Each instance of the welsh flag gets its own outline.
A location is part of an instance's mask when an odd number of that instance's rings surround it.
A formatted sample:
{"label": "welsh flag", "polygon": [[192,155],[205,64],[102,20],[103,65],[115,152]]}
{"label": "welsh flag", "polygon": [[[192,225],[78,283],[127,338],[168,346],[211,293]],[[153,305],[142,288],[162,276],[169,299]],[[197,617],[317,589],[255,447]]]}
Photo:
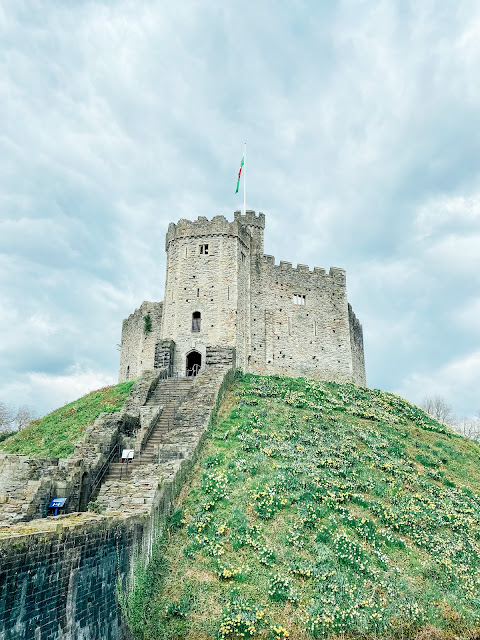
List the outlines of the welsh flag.
{"label": "welsh flag", "polygon": [[244,160],[245,156],[243,154],[242,158],[240,168],[238,175],[237,183],[236,188],[235,194],[238,193],[242,170],[244,166]]}

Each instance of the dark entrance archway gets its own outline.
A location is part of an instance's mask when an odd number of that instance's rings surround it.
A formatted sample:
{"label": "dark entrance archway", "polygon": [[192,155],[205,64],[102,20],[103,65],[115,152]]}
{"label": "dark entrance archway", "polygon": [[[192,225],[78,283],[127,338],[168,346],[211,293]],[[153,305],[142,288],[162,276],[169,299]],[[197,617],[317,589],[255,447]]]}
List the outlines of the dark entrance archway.
{"label": "dark entrance archway", "polygon": [[201,362],[202,358],[201,354],[197,351],[194,350],[187,354],[186,361],[186,377],[196,376],[201,366]]}
{"label": "dark entrance archway", "polygon": [[80,493],[79,500],[78,511],[82,512],[86,511],[90,495],[90,487],[89,476],[88,472],[84,472],[81,479],[80,488]]}

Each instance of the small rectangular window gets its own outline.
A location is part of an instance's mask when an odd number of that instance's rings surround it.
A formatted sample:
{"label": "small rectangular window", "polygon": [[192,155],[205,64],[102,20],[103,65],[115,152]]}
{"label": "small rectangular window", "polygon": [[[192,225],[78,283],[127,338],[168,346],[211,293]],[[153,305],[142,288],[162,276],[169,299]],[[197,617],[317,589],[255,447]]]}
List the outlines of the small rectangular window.
{"label": "small rectangular window", "polygon": [[194,312],[192,315],[192,332],[200,332],[201,328],[201,313],[199,312]]}
{"label": "small rectangular window", "polygon": [[294,294],[293,297],[293,303],[300,306],[305,306],[306,302],[306,296],[302,294]]}
{"label": "small rectangular window", "polygon": [[199,296],[199,291],[200,291],[198,287],[197,289],[197,299]]}
{"label": "small rectangular window", "polygon": [[241,262],[244,263],[245,263],[246,257],[246,256],[242,251],[241,254]]}
{"label": "small rectangular window", "polygon": [[207,244],[201,244],[200,247],[200,255],[208,255],[209,251],[209,245]]}

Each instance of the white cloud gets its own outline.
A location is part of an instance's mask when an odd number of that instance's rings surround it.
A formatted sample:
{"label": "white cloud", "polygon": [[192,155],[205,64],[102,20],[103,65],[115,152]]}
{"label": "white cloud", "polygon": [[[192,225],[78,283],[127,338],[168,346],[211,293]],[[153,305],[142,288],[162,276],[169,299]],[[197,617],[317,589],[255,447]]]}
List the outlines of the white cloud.
{"label": "white cloud", "polygon": [[452,323],[458,330],[470,332],[480,343],[480,297],[473,297],[467,300],[465,304],[459,308],[453,308],[451,311]]}
{"label": "white cloud", "polygon": [[14,406],[25,404],[34,407],[41,407],[43,413],[48,412],[82,396],[91,391],[116,383],[116,379],[110,372],[102,372],[97,369],[87,369],[83,370],[78,367],[72,367],[65,375],[55,375],[37,372],[27,372],[21,380],[9,382],[2,388],[2,398],[8,398],[8,404]]}
{"label": "white cloud", "polygon": [[[410,373],[401,383],[396,392],[400,395],[418,404],[425,396],[439,395],[445,398],[458,414],[474,415],[480,408],[480,396],[478,392],[478,380],[480,380],[480,350],[447,362],[436,370]],[[472,381],[477,381],[473,386]]]}
{"label": "white cloud", "polygon": [[449,234],[442,237],[428,247],[425,252],[427,260],[429,260],[431,268],[434,267],[438,273],[445,272],[459,276],[466,276],[474,281],[480,282],[480,230],[479,233],[472,234],[467,236],[461,236],[454,234]]}
{"label": "white cloud", "polygon": [[415,225],[418,236],[418,240],[423,240],[427,238],[444,227],[452,225],[456,226],[465,222],[474,224],[480,227],[480,194],[476,194],[468,198],[462,195],[452,196],[443,195],[438,198],[434,198],[420,207],[415,220]]}

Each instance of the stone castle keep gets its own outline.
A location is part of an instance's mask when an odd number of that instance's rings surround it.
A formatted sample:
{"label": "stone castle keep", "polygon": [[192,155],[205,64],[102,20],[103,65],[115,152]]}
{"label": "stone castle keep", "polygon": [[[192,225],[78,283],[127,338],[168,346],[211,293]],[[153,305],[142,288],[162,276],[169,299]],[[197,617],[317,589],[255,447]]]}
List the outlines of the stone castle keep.
{"label": "stone castle keep", "polygon": [[204,364],[234,363],[246,372],[266,375],[301,376],[324,380],[352,381],[360,385],[366,385],[362,328],[347,300],[345,270],[331,267],[328,273],[323,269],[315,267],[311,272],[307,265],[299,264],[294,269],[291,263],[282,261],[276,266],[274,256],[264,254],[265,215],[261,213],[235,211],[233,223],[222,216],[216,216],[210,221],[203,216],[192,222],[184,219],[169,225],[166,237],[167,267],[164,302],[145,302],[123,322],[119,381],[137,378],[142,372],[167,366],[171,372],[180,376],[194,376]]}
{"label": "stone castle keep", "polygon": [[[337,268],[309,270],[306,265],[275,264],[274,258],[263,253],[264,214],[235,212],[233,223],[220,216],[170,224],[166,238],[167,268],[164,302],[145,302],[123,323],[120,380],[136,379],[122,408],[114,413],[103,413],[85,428],[68,457],[38,457],[0,452],[0,601],[0,640],[124,640],[129,637],[121,606],[135,584],[136,571],[147,566],[155,544],[164,535],[177,498],[196,461],[209,429],[216,421],[224,394],[233,386],[237,366],[248,372],[365,383],[362,329],[346,299],[345,271]],[[61,514],[52,515],[52,499],[61,501]]]}

